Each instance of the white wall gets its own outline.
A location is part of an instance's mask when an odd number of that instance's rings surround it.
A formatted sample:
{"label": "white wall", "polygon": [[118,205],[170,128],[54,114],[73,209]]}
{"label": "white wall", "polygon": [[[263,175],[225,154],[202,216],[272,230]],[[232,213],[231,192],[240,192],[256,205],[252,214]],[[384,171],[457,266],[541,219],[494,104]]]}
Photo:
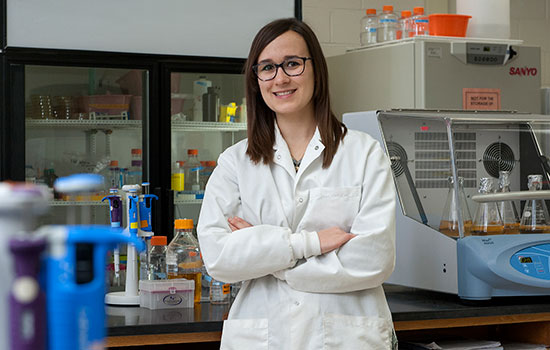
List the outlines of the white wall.
{"label": "white wall", "polygon": [[[455,0],[326,0],[303,0],[303,18],[314,30],[320,41],[326,56],[331,56],[344,53],[347,48],[359,46],[360,20],[364,15],[366,8],[375,8],[380,11],[383,5],[393,5],[396,12],[407,9],[411,10],[416,6],[424,6],[427,13],[455,13]],[[511,38],[524,40],[525,45],[540,46],[542,54],[541,61],[541,78],[543,86],[550,86],[550,0],[510,0],[511,26]]]}

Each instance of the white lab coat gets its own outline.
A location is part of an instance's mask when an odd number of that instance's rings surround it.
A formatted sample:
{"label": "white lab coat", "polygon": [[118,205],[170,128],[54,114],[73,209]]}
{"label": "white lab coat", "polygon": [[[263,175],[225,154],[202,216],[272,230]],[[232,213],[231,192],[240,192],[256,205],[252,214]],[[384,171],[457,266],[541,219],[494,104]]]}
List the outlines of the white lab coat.
{"label": "white lab coat", "polygon": [[[274,147],[274,164],[253,164],[245,153],[247,144],[245,139],[220,154],[217,166],[208,182],[198,224],[198,237],[207,271],[213,278],[230,283],[244,281],[223,328],[221,349],[255,350],[360,349],[391,350],[392,334],[392,319],[381,284],[388,278],[393,270],[395,258],[395,192],[388,159],[378,142],[365,133],[349,130],[328,169],[322,169],[322,153],[324,148],[317,129],[306,150],[297,174],[287,145],[276,126],[276,141]],[[317,231],[334,226],[358,235],[337,250],[321,255]],[[254,226],[231,232],[227,222],[227,217],[239,216]]]}

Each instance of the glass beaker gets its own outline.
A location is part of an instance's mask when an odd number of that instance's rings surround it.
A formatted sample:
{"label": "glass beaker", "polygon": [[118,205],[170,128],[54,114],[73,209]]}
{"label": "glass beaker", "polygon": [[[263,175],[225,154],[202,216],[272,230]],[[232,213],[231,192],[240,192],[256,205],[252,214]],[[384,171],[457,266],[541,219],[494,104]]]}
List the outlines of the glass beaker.
{"label": "glass beaker", "polygon": [[[502,234],[504,230],[504,226],[496,202],[480,202],[477,210],[471,232],[472,235],[493,235]],[[494,192],[493,187],[493,180],[490,178],[481,178],[478,192],[481,194],[488,194]]]}
{"label": "glass beaker", "polygon": [[[520,225],[520,233],[546,233],[550,231],[548,212],[544,200],[540,199],[531,199],[526,201],[522,215]],[[528,187],[529,191],[536,191],[542,189],[542,175],[528,175]]]}
{"label": "glass beaker", "polygon": [[458,177],[459,195],[458,201],[455,199],[454,182],[453,176],[448,178],[449,185],[449,189],[440,224],[439,229],[440,232],[448,236],[455,238],[459,238],[459,231],[457,207],[457,202],[461,211],[462,219],[464,226],[464,236],[470,235],[472,223],[471,214],[467,205],[466,198],[463,186],[463,177]]}
{"label": "glass beaker", "polygon": [[[504,227],[503,234],[519,234],[519,228],[520,224],[517,210],[513,201],[509,200],[499,202],[497,203],[501,217]],[[499,171],[499,187],[498,192],[504,193],[506,192],[510,192],[510,171]]]}

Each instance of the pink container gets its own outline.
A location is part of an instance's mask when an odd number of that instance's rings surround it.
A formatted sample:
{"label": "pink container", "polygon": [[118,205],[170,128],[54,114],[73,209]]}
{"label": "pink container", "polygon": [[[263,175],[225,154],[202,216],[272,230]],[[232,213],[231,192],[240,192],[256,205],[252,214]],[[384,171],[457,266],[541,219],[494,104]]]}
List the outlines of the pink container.
{"label": "pink container", "polygon": [[92,112],[101,113],[109,115],[118,115],[125,111],[128,112],[130,108],[131,95],[93,95],[89,96],[81,96],[79,99],[80,108],[82,111],[87,113]]}
{"label": "pink container", "polygon": [[184,102],[187,95],[183,94],[178,94],[172,93],[171,102],[171,115],[173,115],[179,113],[183,111]]}
{"label": "pink container", "polygon": [[170,77],[171,81],[171,93],[179,93],[180,87],[180,85],[181,73],[171,73]]}
{"label": "pink container", "polygon": [[118,83],[123,93],[132,95],[136,95],[138,96],[142,95],[143,88],[142,79],[142,70],[132,70],[117,80],[116,83]]}
{"label": "pink container", "polygon": [[140,120],[142,120],[142,96],[132,96],[131,102],[130,105],[130,114],[129,119]]}

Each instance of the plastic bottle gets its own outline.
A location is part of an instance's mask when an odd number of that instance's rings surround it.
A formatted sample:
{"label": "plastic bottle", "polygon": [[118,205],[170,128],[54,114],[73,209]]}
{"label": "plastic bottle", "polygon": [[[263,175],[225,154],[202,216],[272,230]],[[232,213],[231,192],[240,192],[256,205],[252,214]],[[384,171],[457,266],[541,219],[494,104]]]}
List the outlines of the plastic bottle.
{"label": "plastic bottle", "polygon": [[238,122],[243,123],[247,123],[247,115],[246,102],[246,98],[242,98],[242,102],[238,109]]}
{"label": "plastic bottle", "polygon": [[455,197],[454,182],[453,177],[448,177],[449,185],[449,189],[440,224],[439,231],[450,237],[457,238],[459,237],[458,212],[460,207],[460,212],[462,217],[464,232],[464,236],[470,235],[472,223],[471,214],[466,201],[463,186],[463,177],[458,177],[459,189],[459,196],[458,203],[459,207],[458,209]]}
{"label": "plastic bottle", "polygon": [[218,122],[219,98],[216,92],[217,88],[213,87],[208,87],[206,93],[202,95],[202,105],[203,111],[202,113],[203,121],[208,122]]}
{"label": "plastic bottle", "polygon": [[130,168],[128,169],[127,178],[127,184],[142,184],[142,162],[141,157],[142,153],[141,149],[132,149],[131,152],[132,157],[131,164]]}
{"label": "plastic bottle", "polygon": [[116,160],[112,160],[110,161],[109,172],[109,188],[119,188],[120,170],[118,166],[118,161]]}
{"label": "plastic bottle", "polygon": [[179,192],[184,190],[184,182],[185,178],[184,173],[184,162],[182,161],[178,161],[174,163],[174,167],[172,171],[171,180],[171,187],[173,191],[177,191]]}
{"label": "plastic bottle", "polygon": [[429,35],[429,24],[428,17],[425,16],[423,7],[414,7],[413,9],[412,26],[410,34],[409,32],[409,37],[420,35]]}
{"label": "plastic bottle", "polygon": [[201,279],[203,263],[200,253],[199,245],[198,241],[193,234],[193,219],[179,219],[175,221],[175,236],[167,247],[166,256],[167,274],[169,279],[178,278],[186,278],[195,282],[194,299],[195,303],[200,302],[201,290]]}
{"label": "plastic bottle", "polygon": [[389,5],[383,6],[383,12],[379,16],[378,20],[379,24],[377,32],[377,42],[384,42],[389,41],[396,40],[397,36],[398,22],[398,18],[393,11],[393,6]]}
{"label": "plastic bottle", "polygon": [[208,87],[212,87],[212,81],[207,80],[205,76],[200,76],[199,79],[193,82],[193,95],[194,101],[193,112],[193,116],[192,120],[197,121],[203,121],[203,110],[202,97],[207,91]]}
{"label": "plastic bottle", "polygon": [[166,264],[167,236],[153,236],[151,239],[151,248],[149,252],[149,280],[161,280],[167,278],[166,268]]}
{"label": "plastic bottle", "polygon": [[409,36],[409,32],[412,30],[412,26],[411,11],[405,10],[401,12],[401,17],[399,20],[399,25],[397,33],[397,39],[401,39],[408,38]]}
{"label": "plastic bottle", "polygon": [[[525,234],[530,233],[550,233],[550,222],[547,209],[544,200],[539,199],[533,200],[526,200],[520,223],[520,232]],[[529,191],[537,191],[542,189],[542,175],[528,175],[528,185]]]}
{"label": "plastic bottle", "polygon": [[211,278],[210,285],[210,304],[229,304],[231,292],[231,285]]}
{"label": "plastic bottle", "polygon": [[370,8],[366,10],[366,15],[361,20],[361,26],[360,41],[362,46],[374,44],[377,42],[377,36],[378,20],[376,12],[376,9]]}
{"label": "plastic bottle", "polygon": [[142,280],[148,280],[150,275],[150,271],[149,269],[150,265],[149,256],[149,252],[151,248],[151,237],[141,237],[146,245],[146,249],[143,251],[139,253],[139,279]]}
{"label": "plastic bottle", "polygon": [[36,183],[37,175],[36,177],[36,172],[33,168],[32,165],[26,165],[25,168],[25,182],[28,183]]}
{"label": "plastic bottle", "polygon": [[[504,230],[504,226],[497,206],[496,202],[480,202],[476,214],[471,232],[472,235],[491,235],[502,234]],[[481,194],[486,194],[494,192],[493,187],[493,180],[490,178],[481,178],[478,192]]]}
{"label": "plastic bottle", "polygon": [[201,188],[205,189],[206,187],[207,182],[213,171],[216,166],[216,161],[201,161],[201,166],[202,164],[203,168],[200,172],[200,176]]}
{"label": "plastic bottle", "polygon": [[[514,202],[510,200],[506,201],[498,202],[498,206],[504,226],[504,234],[518,234],[520,225],[517,211]],[[509,180],[510,172],[508,171],[499,171],[499,187],[498,192],[510,192],[510,178]]]}
{"label": "plastic bottle", "polygon": [[184,189],[187,192],[194,193],[199,193],[202,189],[200,185],[200,172],[202,167],[200,161],[198,157],[198,149],[189,149],[187,153],[188,153],[188,159],[184,165],[184,178],[185,182]]}

